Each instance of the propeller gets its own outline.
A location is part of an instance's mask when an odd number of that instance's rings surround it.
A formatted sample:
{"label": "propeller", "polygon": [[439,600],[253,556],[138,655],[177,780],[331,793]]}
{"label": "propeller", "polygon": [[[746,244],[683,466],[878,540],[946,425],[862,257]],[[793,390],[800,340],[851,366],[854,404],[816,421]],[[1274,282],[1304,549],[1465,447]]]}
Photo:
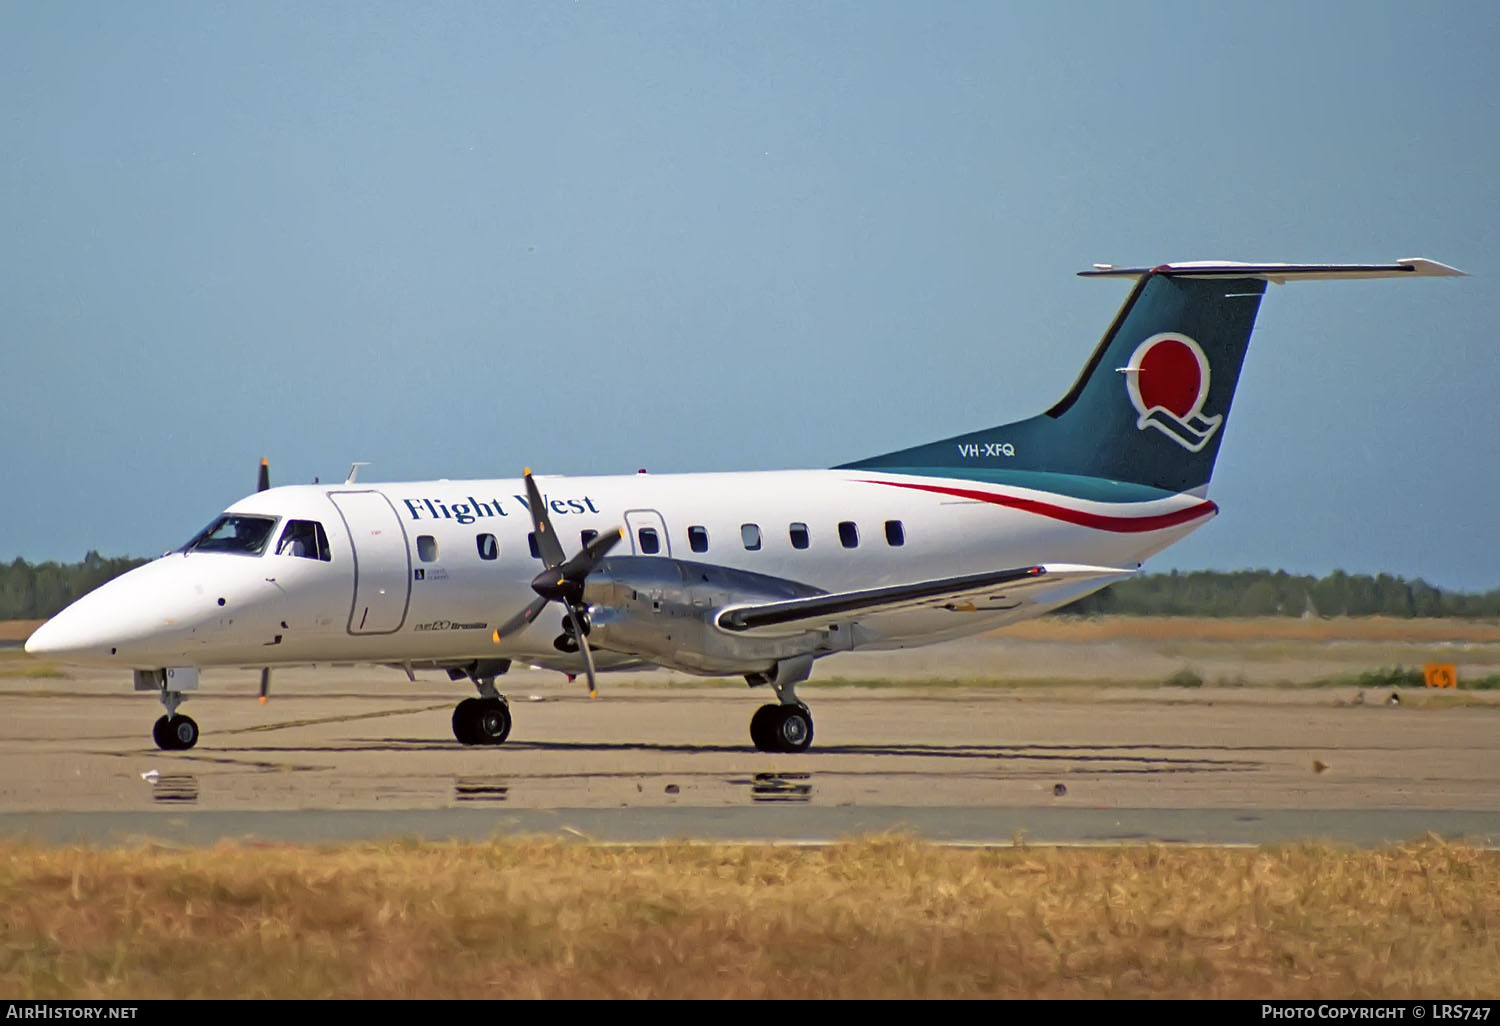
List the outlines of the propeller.
{"label": "propeller", "polygon": [[553,528],[541,495],[528,467],[523,471],[528,507],[533,521],[537,550],[545,569],[532,580],[531,585],[537,596],[526,608],[496,628],[492,635],[493,642],[498,643],[507,635],[531,623],[549,602],[556,601],[563,606],[584,659],[590,697],[597,697],[596,669],[584,628],[585,605],[583,601],[584,584],[588,575],[623,536],[623,529],[599,535],[592,539],[573,557],[567,558]]}
{"label": "propeller", "polygon": [[[268,490],[270,486],[270,482],[268,460],[263,457],[260,462],[257,486],[257,492]],[[260,675],[259,702],[264,705],[268,700],[271,672],[269,668],[263,668]]]}

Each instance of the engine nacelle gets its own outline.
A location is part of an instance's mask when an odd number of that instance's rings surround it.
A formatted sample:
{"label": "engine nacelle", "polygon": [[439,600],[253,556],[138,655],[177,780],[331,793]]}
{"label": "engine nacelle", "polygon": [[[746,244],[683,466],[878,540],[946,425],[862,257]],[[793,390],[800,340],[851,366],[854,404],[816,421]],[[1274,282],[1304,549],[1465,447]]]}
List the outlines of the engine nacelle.
{"label": "engine nacelle", "polygon": [[626,556],[605,559],[585,581],[584,600],[588,605],[589,641],[595,647],[640,658],[665,667],[699,675],[774,673],[776,665],[784,660],[847,650],[852,647],[851,631],[834,626],[771,638],[733,634],[714,624],[718,611],[729,604],[768,602],[824,594],[820,589],[780,578],[671,558]]}

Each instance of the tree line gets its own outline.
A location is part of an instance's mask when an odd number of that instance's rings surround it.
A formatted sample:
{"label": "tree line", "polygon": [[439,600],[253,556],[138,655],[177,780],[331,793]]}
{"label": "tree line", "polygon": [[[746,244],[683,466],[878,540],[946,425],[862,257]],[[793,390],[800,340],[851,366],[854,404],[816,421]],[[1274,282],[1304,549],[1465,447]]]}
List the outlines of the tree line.
{"label": "tree line", "polygon": [[[1388,575],[1351,575],[1338,570],[1322,578],[1265,570],[1205,571],[1148,574],[1120,582],[1062,609],[1066,615],[1169,615],[1227,617],[1260,616],[1358,616],[1500,618],[1500,588],[1479,594],[1447,591],[1417,580]],[[80,563],[30,563],[18,558],[8,566],[0,565],[0,620],[47,618],[89,591],[148,560],[126,557],[106,558],[91,550]]]}
{"label": "tree line", "polygon": [[148,560],[127,557],[105,558],[95,551],[89,551],[81,562],[69,564],[50,562],[32,564],[18,558],[8,566],[0,565],[0,620],[46,618],[95,588]]}
{"label": "tree line", "polygon": [[1337,570],[1322,578],[1265,570],[1203,571],[1150,574],[1122,581],[1066,607],[1062,612],[1071,615],[1168,615],[1226,617],[1271,616],[1354,616],[1500,618],[1500,588],[1479,594],[1442,590],[1420,579],[1412,580],[1387,574],[1353,575]]}

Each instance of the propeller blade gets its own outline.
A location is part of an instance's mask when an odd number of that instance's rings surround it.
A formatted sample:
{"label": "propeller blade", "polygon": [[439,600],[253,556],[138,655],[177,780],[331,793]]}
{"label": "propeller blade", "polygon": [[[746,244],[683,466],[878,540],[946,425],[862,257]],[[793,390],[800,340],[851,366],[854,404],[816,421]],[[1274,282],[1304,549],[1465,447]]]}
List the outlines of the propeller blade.
{"label": "propeller blade", "polygon": [[531,623],[547,604],[549,600],[545,597],[537,597],[521,612],[496,628],[492,634],[492,641],[497,644],[507,635]]}
{"label": "propeller blade", "polygon": [[597,698],[597,691],[596,670],[590,647],[583,629],[581,619],[572,605],[568,605],[567,611],[573,626],[574,636],[584,657],[590,699]]}
{"label": "propeller blade", "polygon": [[525,468],[523,475],[529,510],[533,521],[538,550],[547,569],[553,569],[563,564],[566,558],[561,545],[552,527],[541,495],[529,468]]}
{"label": "propeller blade", "polygon": [[597,564],[624,536],[623,528],[615,531],[601,534],[590,540],[583,550],[563,564],[559,569],[560,577],[572,580],[580,580],[593,570]]}
{"label": "propeller blade", "polygon": [[605,555],[625,537],[623,528],[595,536],[573,558],[567,558],[553,528],[542,496],[530,469],[526,468],[523,473],[528,508],[533,522],[537,550],[545,569],[532,580],[532,587],[538,596],[526,609],[495,629],[491,639],[497,643],[506,635],[532,622],[549,601],[557,600],[562,605],[584,658],[591,699],[597,696],[596,669],[591,650],[584,633],[582,615],[582,596],[585,580]]}
{"label": "propeller blade", "polygon": [[270,483],[268,461],[266,458],[262,458],[260,462],[257,491],[264,491],[270,488]]}
{"label": "propeller blade", "polygon": [[271,676],[271,670],[268,668],[262,668],[260,676],[259,701],[262,705],[267,702]]}

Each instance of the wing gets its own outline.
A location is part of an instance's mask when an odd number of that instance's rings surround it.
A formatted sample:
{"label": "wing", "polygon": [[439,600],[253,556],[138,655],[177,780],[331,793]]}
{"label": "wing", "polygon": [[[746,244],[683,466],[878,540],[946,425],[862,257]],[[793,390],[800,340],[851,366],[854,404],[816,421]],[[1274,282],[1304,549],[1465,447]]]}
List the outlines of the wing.
{"label": "wing", "polygon": [[1066,564],[1048,564],[915,582],[908,584],[819,595],[771,602],[736,604],[723,608],[714,619],[719,628],[736,633],[753,632],[769,634],[793,633],[825,626],[831,621],[846,620],[857,614],[866,615],[921,608],[952,608],[960,611],[980,601],[993,608],[1007,608],[1027,603],[1042,604],[1058,593],[1081,584],[1096,583],[1098,587],[1134,574],[1136,570]]}

